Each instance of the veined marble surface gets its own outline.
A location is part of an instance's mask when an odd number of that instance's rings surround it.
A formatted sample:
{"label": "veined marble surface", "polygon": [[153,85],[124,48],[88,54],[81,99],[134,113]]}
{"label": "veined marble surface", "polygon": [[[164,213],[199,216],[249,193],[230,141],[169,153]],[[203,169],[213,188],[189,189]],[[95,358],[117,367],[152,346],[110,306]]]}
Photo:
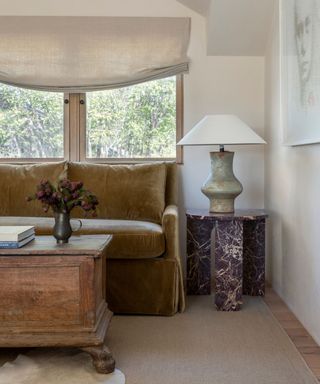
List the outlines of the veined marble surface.
{"label": "veined marble surface", "polygon": [[244,222],[244,233],[243,240],[244,238],[243,251],[243,295],[260,296],[264,296],[265,290],[265,218]]}
{"label": "veined marble surface", "polygon": [[223,221],[216,221],[215,261],[215,277],[216,285],[215,302],[217,309],[227,311],[234,311],[240,309],[242,302],[243,259],[243,222],[236,220]]}
{"label": "veined marble surface", "polygon": [[233,219],[242,220],[254,220],[260,218],[268,218],[268,213],[264,210],[237,210],[233,213],[212,213],[207,210],[194,209],[190,209],[185,213],[190,217],[196,217],[200,218],[202,217],[208,220],[217,220],[215,219],[224,220],[235,220]]}
{"label": "veined marble surface", "polygon": [[229,311],[240,310],[242,302],[242,294],[257,296],[264,296],[265,286],[265,221],[268,214],[264,211],[238,211],[234,214],[210,214],[206,211],[190,210],[187,214],[187,295],[202,295],[211,293],[211,245],[212,231],[215,231],[214,253],[215,257],[215,305],[220,310]]}

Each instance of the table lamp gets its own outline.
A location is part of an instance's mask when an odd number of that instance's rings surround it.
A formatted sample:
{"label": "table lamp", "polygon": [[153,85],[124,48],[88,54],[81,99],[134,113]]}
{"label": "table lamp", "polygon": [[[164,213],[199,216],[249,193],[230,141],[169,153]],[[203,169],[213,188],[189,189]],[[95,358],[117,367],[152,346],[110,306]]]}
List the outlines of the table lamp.
{"label": "table lamp", "polygon": [[183,137],[176,145],[185,146],[219,145],[221,151],[217,152],[210,152],[211,162],[211,173],[200,190],[210,199],[210,212],[215,213],[234,213],[234,200],[241,193],[243,189],[242,185],[233,173],[233,164],[234,152],[224,151],[224,145],[253,144],[265,144],[267,143],[247,125],[236,116],[232,115],[207,115]]}

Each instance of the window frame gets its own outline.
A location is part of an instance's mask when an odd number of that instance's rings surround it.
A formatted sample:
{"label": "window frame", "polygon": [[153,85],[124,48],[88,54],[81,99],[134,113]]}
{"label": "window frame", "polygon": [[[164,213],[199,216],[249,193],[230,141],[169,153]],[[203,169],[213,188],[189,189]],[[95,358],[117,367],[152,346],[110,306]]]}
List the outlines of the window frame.
{"label": "window frame", "polygon": [[[130,164],[152,162],[171,161],[179,164],[183,164],[183,149],[180,145],[176,147],[176,158],[86,158],[86,93],[63,93],[64,113],[64,157],[54,158],[0,158],[0,163],[25,164],[31,163],[52,162],[65,161],[97,163],[119,164]],[[183,118],[184,114],[184,88],[183,75],[176,75],[176,143],[183,137],[184,122]]]}

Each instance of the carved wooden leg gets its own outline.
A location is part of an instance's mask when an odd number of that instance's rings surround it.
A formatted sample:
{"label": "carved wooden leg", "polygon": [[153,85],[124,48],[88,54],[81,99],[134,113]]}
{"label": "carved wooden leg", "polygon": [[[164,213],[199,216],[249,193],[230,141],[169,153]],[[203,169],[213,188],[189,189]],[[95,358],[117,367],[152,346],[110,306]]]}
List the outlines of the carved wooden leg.
{"label": "carved wooden leg", "polygon": [[107,346],[103,345],[99,346],[91,347],[80,348],[84,351],[90,354],[93,360],[93,364],[95,368],[98,373],[108,374],[113,372],[115,368],[115,360],[114,360],[110,351]]}

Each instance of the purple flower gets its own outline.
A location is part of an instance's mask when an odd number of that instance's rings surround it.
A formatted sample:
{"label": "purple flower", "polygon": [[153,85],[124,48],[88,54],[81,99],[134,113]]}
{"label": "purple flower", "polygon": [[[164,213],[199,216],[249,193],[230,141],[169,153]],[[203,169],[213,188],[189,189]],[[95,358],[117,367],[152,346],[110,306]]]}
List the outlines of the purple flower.
{"label": "purple flower", "polygon": [[70,213],[74,207],[79,206],[84,210],[86,214],[91,211],[92,215],[96,216],[96,207],[98,203],[97,197],[89,191],[84,189],[82,181],[72,181],[65,179],[59,181],[56,188],[50,181],[43,179],[36,188],[36,193],[32,196],[27,197],[27,201],[39,200],[40,201],[45,212],[51,207],[54,212],[62,212],[62,211]]}

